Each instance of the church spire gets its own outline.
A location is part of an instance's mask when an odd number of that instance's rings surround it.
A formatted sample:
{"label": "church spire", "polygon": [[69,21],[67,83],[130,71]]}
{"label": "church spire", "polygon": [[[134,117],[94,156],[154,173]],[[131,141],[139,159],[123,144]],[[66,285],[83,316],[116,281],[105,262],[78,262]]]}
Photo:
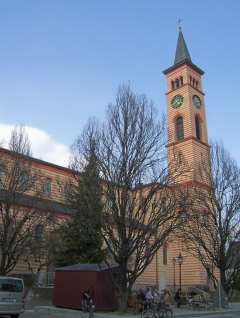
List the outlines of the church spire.
{"label": "church spire", "polygon": [[179,34],[176,51],[175,57],[174,64],[175,65],[182,62],[187,60],[191,62],[191,58],[186,44],[182,33],[181,26],[179,26]]}
{"label": "church spire", "polygon": [[[179,24],[179,34],[176,51],[175,57],[174,64],[173,66],[163,71],[164,74],[166,74],[170,71],[171,71],[180,66],[186,63],[193,68],[201,75],[205,74],[204,73],[203,71],[194,64],[192,62],[187,46],[182,33],[181,27]],[[179,22],[180,23],[181,19]]]}

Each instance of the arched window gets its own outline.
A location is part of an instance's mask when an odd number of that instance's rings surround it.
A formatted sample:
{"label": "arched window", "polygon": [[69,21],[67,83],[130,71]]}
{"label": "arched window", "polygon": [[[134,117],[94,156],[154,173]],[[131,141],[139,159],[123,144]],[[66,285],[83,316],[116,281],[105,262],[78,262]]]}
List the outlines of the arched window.
{"label": "arched window", "polygon": [[168,253],[167,249],[167,245],[163,245],[163,265],[167,265],[167,251]]}
{"label": "arched window", "polygon": [[72,184],[68,184],[66,188],[66,196],[69,201],[72,197],[72,192],[73,188]]}
{"label": "arched window", "polygon": [[2,180],[3,169],[2,166],[0,166],[0,183]]}
{"label": "arched window", "polygon": [[162,199],[162,211],[165,212],[166,210],[166,199],[164,196]]}
{"label": "arched window", "polygon": [[27,189],[28,185],[29,176],[27,172],[23,172],[21,176],[21,189]]}
{"label": "arched window", "polygon": [[45,182],[44,190],[44,194],[49,195],[51,194],[51,184],[52,182],[50,178],[47,178]]}
{"label": "arched window", "polygon": [[179,87],[179,79],[177,79],[175,80],[176,86],[177,87]]}
{"label": "arched window", "polygon": [[109,197],[107,197],[106,200],[105,204],[106,210],[110,210],[111,208],[111,201]]}
{"label": "arched window", "polygon": [[176,121],[176,127],[177,139],[178,141],[184,139],[183,121],[183,118],[180,116],[179,116]]}
{"label": "arched window", "polygon": [[199,82],[197,80],[196,82],[196,88],[198,88],[198,86]]}
{"label": "arched window", "polygon": [[171,82],[172,90],[174,90],[175,89],[175,85],[174,81]]}
{"label": "arched window", "polygon": [[183,77],[181,75],[180,80],[180,85],[183,85]]}
{"label": "arched window", "polygon": [[9,222],[7,222],[7,243],[9,244],[12,238],[14,230],[14,222],[13,220],[9,220]]}
{"label": "arched window", "polygon": [[184,210],[183,210],[179,212],[179,224],[182,225],[186,225],[187,221],[187,212]]}
{"label": "arched window", "polygon": [[197,115],[195,118],[195,124],[196,134],[196,138],[200,140],[200,125],[199,118]]}
{"label": "arched window", "polygon": [[40,241],[42,240],[43,236],[43,225],[39,224],[37,224],[35,228],[35,240],[39,242]]}

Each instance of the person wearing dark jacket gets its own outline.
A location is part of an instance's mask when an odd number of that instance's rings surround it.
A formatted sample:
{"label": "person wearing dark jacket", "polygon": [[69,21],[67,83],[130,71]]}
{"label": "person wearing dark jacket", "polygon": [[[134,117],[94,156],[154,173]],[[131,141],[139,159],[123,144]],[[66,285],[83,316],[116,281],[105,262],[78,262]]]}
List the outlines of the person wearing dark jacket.
{"label": "person wearing dark jacket", "polygon": [[87,300],[90,296],[92,291],[92,289],[90,286],[88,289],[83,292],[85,293],[83,293],[81,298],[82,300],[82,310],[83,312],[87,312]]}
{"label": "person wearing dark jacket", "polygon": [[181,304],[181,297],[182,293],[181,292],[181,288],[179,288],[175,295],[174,299],[177,303],[177,308],[180,308]]}

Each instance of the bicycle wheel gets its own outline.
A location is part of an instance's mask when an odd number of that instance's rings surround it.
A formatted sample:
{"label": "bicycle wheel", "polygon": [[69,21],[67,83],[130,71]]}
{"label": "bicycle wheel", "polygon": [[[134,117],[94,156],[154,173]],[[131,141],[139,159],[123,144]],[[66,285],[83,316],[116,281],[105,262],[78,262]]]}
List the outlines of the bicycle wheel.
{"label": "bicycle wheel", "polygon": [[173,312],[171,308],[165,308],[165,317],[172,317],[173,316]]}
{"label": "bicycle wheel", "polygon": [[141,318],[153,318],[154,317],[153,312],[154,311],[148,310],[144,311],[143,311],[141,315]]}

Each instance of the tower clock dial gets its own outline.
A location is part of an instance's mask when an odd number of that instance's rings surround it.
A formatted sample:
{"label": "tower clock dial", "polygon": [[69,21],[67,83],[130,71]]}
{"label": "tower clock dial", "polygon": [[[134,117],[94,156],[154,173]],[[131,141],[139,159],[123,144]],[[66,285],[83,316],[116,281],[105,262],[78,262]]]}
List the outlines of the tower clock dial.
{"label": "tower clock dial", "polygon": [[183,102],[183,96],[181,95],[177,95],[173,97],[171,103],[172,107],[175,109],[179,108],[182,104]]}
{"label": "tower clock dial", "polygon": [[195,95],[192,97],[193,101],[194,104],[197,109],[200,109],[202,105],[201,99],[196,95]]}

